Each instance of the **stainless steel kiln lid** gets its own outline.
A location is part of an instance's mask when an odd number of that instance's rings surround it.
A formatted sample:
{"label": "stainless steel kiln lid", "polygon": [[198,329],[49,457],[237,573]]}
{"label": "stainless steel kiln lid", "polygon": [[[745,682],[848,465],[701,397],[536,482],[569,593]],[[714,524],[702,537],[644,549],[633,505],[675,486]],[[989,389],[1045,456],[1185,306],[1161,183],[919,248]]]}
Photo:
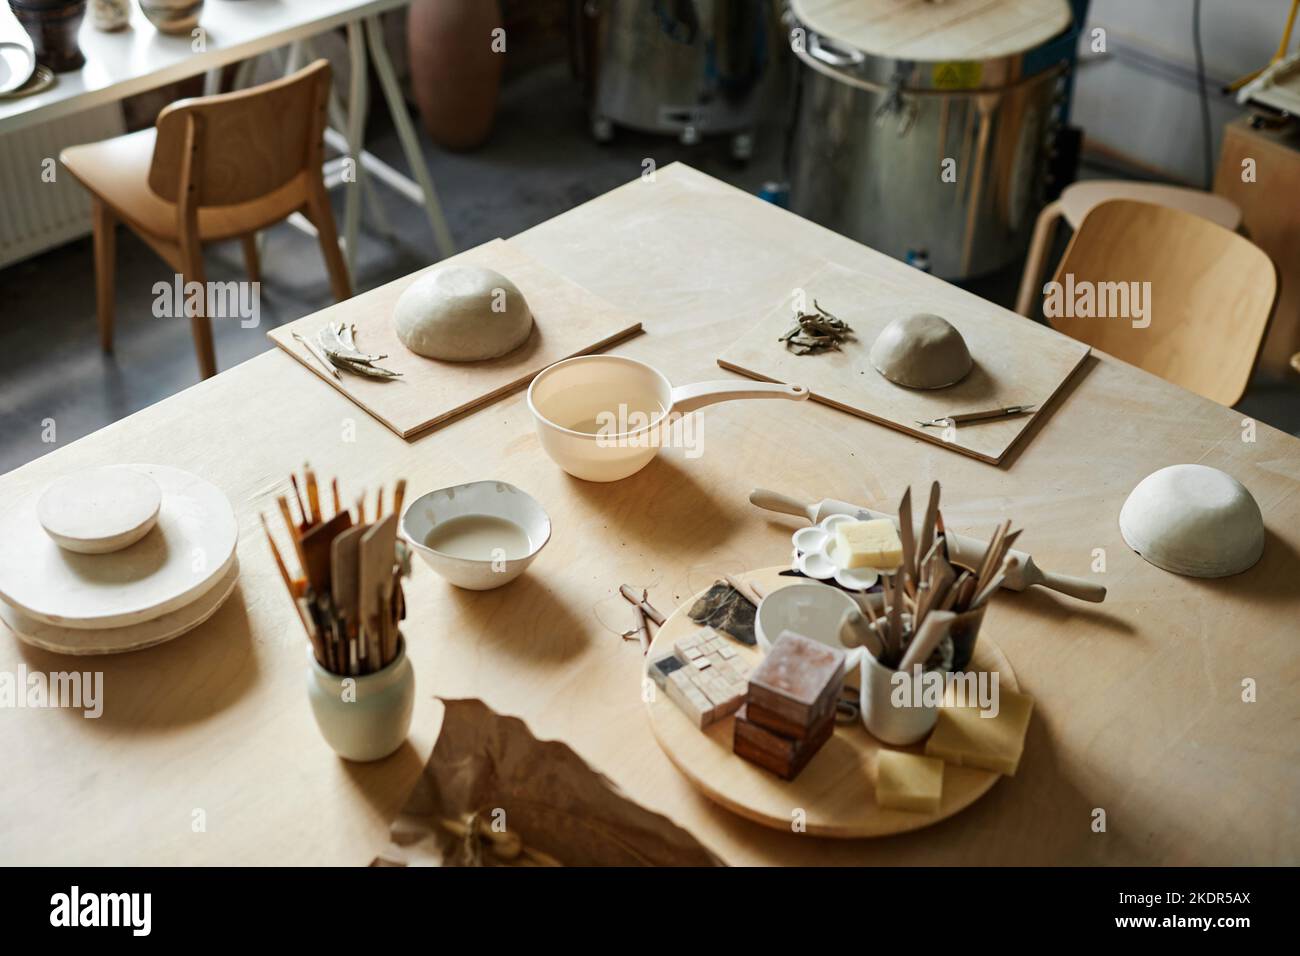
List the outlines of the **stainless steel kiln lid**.
{"label": "stainless steel kiln lid", "polygon": [[1025,74],[1024,55],[1046,44],[1070,27],[1072,17],[1068,0],[791,0],[792,25],[791,44],[802,57],[865,81],[916,92],[993,89],[1017,83]]}

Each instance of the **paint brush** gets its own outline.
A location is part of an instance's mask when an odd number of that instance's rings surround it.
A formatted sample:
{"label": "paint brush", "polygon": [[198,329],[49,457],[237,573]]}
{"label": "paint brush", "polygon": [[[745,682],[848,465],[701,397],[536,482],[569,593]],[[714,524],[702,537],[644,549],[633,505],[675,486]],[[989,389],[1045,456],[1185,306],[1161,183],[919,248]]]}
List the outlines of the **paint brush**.
{"label": "paint brush", "polygon": [[319,489],[314,471],[308,465],[304,464],[305,483],[312,524],[318,524],[322,521],[322,517]]}
{"label": "paint brush", "polygon": [[305,530],[309,525],[307,509],[303,501],[296,475],[291,474],[290,479],[295,501],[298,507],[299,514],[302,515],[303,519],[300,525],[300,530]]}
{"label": "paint brush", "polygon": [[331,486],[333,511],[336,515],[341,509],[341,501],[339,487],[337,477],[331,480]]}
{"label": "paint brush", "polygon": [[398,516],[400,522],[402,509],[406,488],[406,479],[399,479],[394,490],[393,510]]}

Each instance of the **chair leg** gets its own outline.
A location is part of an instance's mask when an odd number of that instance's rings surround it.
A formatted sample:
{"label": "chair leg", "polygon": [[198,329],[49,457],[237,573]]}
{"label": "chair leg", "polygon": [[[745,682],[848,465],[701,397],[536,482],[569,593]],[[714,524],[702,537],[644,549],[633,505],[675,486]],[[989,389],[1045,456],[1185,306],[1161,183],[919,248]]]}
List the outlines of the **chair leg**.
{"label": "chair leg", "polygon": [[112,350],[113,338],[115,284],[116,218],[110,208],[98,198],[92,198],[93,241],[96,283],[96,313],[102,351],[108,352]]}
{"label": "chair leg", "polygon": [[309,198],[306,212],[315,227],[335,300],[340,302],[351,297],[352,293],[347,265],[340,250],[334,219],[322,181]]}
{"label": "chair leg", "polygon": [[259,234],[255,232],[244,235],[240,238],[249,282],[260,283],[261,279],[257,238]]}
{"label": "chair leg", "polygon": [[1044,270],[1044,261],[1055,234],[1055,228],[1062,214],[1059,201],[1053,201],[1044,207],[1036,222],[1026,260],[1016,303],[1016,312],[1026,317],[1037,318],[1031,313],[1041,289],[1040,285]]}
{"label": "chair leg", "polygon": [[189,315],[201,378],[209,378],[216,374],[216,362],[211,321],[207,314],[207,303],[205,274],[201,249],[196,243],[194,248],[182,248],[183,280],[185,286],[195,281],[204,291],[197,311]]}

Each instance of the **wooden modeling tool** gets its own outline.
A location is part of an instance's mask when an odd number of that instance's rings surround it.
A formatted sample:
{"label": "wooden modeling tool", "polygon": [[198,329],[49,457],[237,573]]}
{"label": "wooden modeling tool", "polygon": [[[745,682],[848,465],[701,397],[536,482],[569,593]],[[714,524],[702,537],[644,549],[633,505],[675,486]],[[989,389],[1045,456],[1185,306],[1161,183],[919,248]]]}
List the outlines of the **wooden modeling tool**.
{"label": "wooden modeling tool", "polygon": [[960,413],[928,420],[916,420],[916,424],[925,427],[947,427],[970,423],[998,420],[1017,415],[1029,413],[1035,411],[1035,405],[1012,405],[988,410]]}

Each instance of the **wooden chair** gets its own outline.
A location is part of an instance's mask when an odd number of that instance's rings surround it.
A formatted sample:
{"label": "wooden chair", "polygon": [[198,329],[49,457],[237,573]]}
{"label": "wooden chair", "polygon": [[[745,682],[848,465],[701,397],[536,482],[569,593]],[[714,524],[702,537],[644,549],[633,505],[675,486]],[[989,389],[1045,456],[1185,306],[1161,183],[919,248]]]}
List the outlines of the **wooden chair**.
{"label": "wooden chair", "polygon": [[1053,278],[1063,288],[1071,276],[1074,288],[1108,288],[1101,283],[1150,283],[1143,327],[1135,327],[1131,318],[1048,315],[1048,320],[1055,329],[1183,387],[1230,407],[1240,400],[1258,358],[1278,294],[1278,273],[1271,259],[1247,239],[1204,218],[1179,209],[1129,200],[1112,200],[1092,208],[1074,235]]}
{"label": "wooden chair", "polygon": [[[293,75],[247,90],[175,102],[160,112],[155,128],[100,142],[64,149],[60,161],[92,193],[97,313],[102,348],[112,350],[116,222],[123,221],[142,237],[185,281],[206,285],[202,254],[203,243],[240,238],[250,281],[260,281],[256,233],[300,210],[315,226],[336,301],[352,295],[322,174],[323,146],[330,78],[329,61],[320,59]],[[201,375],[209,378],[216,370],[210,317],[202,306],[189,314]]]}
{"label": "wooden chair", "polygon": [[1181,209],[1210,220],[1232,230],[1238,230],[1242,217],[1241,209],[1234,202],[1220,195],[1190,188],[1125,180],[1085,180],[1068,185],[1058,198],[1044,207],[1036,222],[1026,259],[1016,304],[1016,312],[1027,317],[1037,318],[1033,311],[1040,293],[1046,258],[1052,246],[1056,231],[1062,218],[1075,231],[1094,206],[1115,199],[1128,199]]}

